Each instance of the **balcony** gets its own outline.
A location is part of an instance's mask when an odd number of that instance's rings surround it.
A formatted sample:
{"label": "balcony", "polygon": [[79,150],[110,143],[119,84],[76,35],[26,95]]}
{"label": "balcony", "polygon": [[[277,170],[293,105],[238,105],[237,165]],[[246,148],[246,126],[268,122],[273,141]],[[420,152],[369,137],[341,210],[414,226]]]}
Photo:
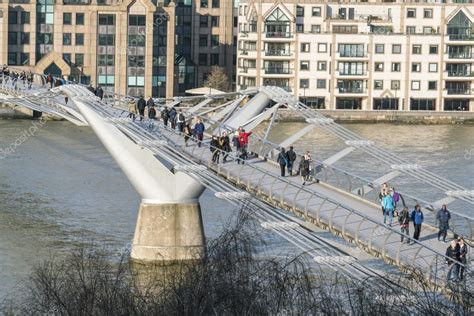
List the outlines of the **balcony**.
{"label": "balcony", "polygon": [[448,54],[448,58],[451,59],[471,59],[472,57],[472,52],[449,52]]}
{"label": "balcony", "polygon": [[447,71],[448,77],[474,77],[474,72],[464,71]]}
{"label": "balcony", "polygon": [[338,89],[339,93],[344,94],[362,94],[366,92],[366,89],[365,89],[361,87],[339,87]]}
{"label": "balcony", "polygon": [[367,71],[348,71],[340,70],[339,72],[338,70],[338,75],[341,76],[365,76],[367,75]]}
{"label": "balcony", "polygon": [[288,32],[267,32],[266,35],[267,38],[291,38],[293,36],[292,33]]}
{"label": "balcony", "polygon": [[292,55],[288,50],[271,50],[269,51],[265,51],[265,56],[283,56],[288,57]]}
{"label": "balcony", "polygon": [[355,52],[347,51],[343,51],[338,53],[340,58],[367,58],[368,56],[366,52]]}
{"label": "balcony", "polygon": [[288,68],[264,68],[265,75],[266,74],[273,74],[284,75],[288,75],[292,74],[292,69]]}
{"label": "balcony", "polygon": [[471,93],[471,89],[466,87],[467,88],[448,88],[450,87],[446,88],[448,96],[449,95],[470,95]]}
{"label": "balcony", "polygon": [[470,34],[450,34],[449,36],[449,40],[452,41],[474,41],[474,35]]}

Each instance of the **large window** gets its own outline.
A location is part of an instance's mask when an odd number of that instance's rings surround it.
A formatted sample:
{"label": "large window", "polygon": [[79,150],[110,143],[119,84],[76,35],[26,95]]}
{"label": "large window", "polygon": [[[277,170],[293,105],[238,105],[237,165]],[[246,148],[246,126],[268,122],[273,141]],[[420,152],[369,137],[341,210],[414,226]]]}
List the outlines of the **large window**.
{"label": "large window", "polygon": [[338,49],[341,57],[364,57],[365,53],[364,44],[339,44]]}
{"label": "large window", "polygon": [[362,107],[362,99],[360,98],[336,98],[336,109],[359,109],[359,111]]}
{"label": "large window", "polygon": [[267,37],[288,37],[291,35],[290,30],[290,20],[283,12],[279,7],[272,12],[271,16],[268,16],[265,22],[265,28]]}
{"label": "large window", "polygon": [[473,27],[472,23],[469,19],[463,12],[464,11],[459,11],[448,23],[447,32],[451,40],[469,40],[473,39]]}
{"label": "large window", "polygon": [[417,110],[424,111],[434,111],[436,106],[436,100],[434,99],[417,99],[411,98],[410,101],[410,110],[419,111]]}
{"label": "large window", "polygon": [[374,98],[373,101],[373,109],[376,110],[398,110],[399,108],[399,99],[397,98]]}
{"label": "large window", "polygon": [[362,62],[339,62],[338,66],[339,74],[342,75],[363,75],[365,74],[365,70],[364,63]]}
{"label": "large window", "polygon": [[469,111],[469,100],[467,99],[445,99],[444,104],[444,110],[447,111]]}

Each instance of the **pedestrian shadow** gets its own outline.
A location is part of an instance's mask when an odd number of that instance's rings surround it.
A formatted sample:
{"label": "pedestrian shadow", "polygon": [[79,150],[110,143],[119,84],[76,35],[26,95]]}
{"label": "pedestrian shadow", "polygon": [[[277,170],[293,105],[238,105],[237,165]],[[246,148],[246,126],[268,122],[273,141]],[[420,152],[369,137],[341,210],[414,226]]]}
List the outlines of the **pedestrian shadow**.
{"label": "pedestrian shadow", "polygon": [[423,237],[420,237],[419,241],[424,241],[429,240],[433,238],[437,238],[437,233],[432,233],[434,234],[427,235]]}

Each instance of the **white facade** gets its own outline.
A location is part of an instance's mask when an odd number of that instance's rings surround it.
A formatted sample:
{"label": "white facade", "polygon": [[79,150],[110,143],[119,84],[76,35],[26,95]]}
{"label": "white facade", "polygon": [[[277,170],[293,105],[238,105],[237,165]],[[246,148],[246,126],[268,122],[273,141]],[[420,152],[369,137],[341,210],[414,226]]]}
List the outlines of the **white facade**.
{"label": "white facade", "polygon": [[267,1],[240,1],[237,61],[237,88],[265,85],[274,85],[285,87],[309,105],[329,109],[364,109],[431,110],[442,111],[461,110],[474,111],[474,3],[398,3],[394,2],[332,3],[310,0],[287,3]]}

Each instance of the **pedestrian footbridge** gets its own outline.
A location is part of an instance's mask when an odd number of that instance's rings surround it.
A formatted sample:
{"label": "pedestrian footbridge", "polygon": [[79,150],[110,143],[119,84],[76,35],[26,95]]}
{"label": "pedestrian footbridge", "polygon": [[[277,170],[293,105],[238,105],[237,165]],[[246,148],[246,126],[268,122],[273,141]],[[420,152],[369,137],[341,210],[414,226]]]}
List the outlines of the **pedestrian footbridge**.
{"label": "pedestrian footbridge", "polygon": [[[329,247],[327,241],[313,233],[308,223],[317,225],[350,242],[365,251],[405,270],[415,270],[423,274],[426,279],[438,285],[444,284],[448,270],[445,255],[447,244],[437,241],[435,213],[445,203],[451,211],[451,237],[458,234],[473,244],[473,218],[474,192],[427,170],[421,165],[408,161],[367,139],[363,138],[306,106],[279,87],[263,87],[225,94],[194,97],[176,97],[171,100],[155,99],[157,106],[180,107],[188,119],[201,119],[206,125],[206,136],[201,146],[192,140],[185,144],[183,134],[163,125],[162,121],[131,119],[128,110],[132,97],[108,94],[101,101],[85,87],[70,83],[48,90],[42,76],[37,75],[31,88],[15,79],[3,76],[0,90],[2,102],[31,109],[55,117],[65,119],[79,126],[90,125],[143,198],[133,245],[132,256],[143,260],[151,253],[176,259],[186,257],[185,251],[179,247],[198,249],[202,242],[199,230],[200,213],[197,207],[172,209],[182,217],[166,229],[182,231],[182,236],[171,241],[166,231],[161,233],[166,237],[156,237],[153,214],[160,214],[164,205],[195,205],[204,188],[211,190],[218,197],[236,205],[247,204],[253,211],[253,215],[265,229],[270,229],[313,257],[317,263],[359,279],[378,273],[358,263],[356,259],[340,250]],[[318,129],[340,141],[341,147],[329,157],[313,161],[319,183],[312,182],[304,186],[299,177],[281,177],[276,155],[280,147],[289,147],[314,129]],[[411,244],[401,243],[400,229],[396,220],[394,226],[384,225],[378,200],[381,183],[403,183],[408,181],[417,184],[427,194],[420,196],[399,190],[405,204],[411,209],[417,204],[421,205],[426,218],[420,241],[411,240]],[[253,132],[249,150],[255,154],[241,164],[237,164],[238,157],[231,152],[229,163],[212,164],[210,137],[225,131],[232,133],[240,127]],[[304,118],[306,122],[305,126],[289,138],[278,143],[270,141],[272,129],[279,128],[278,119],[282,108]],[[339,161],[347,159],[356,154],[362,162],[356,170],[346,170],[338,166]],[[370,178],[364,174],[378,173],[377,178]],[[317,156],[317,148],[306,148]],[[469,276],[469,262],[465,267]],[[297,152],[299,160],[303,152]],[[65,104],[65,96],[70,99]],[[321,258],[341,258],[329,260]]]}

